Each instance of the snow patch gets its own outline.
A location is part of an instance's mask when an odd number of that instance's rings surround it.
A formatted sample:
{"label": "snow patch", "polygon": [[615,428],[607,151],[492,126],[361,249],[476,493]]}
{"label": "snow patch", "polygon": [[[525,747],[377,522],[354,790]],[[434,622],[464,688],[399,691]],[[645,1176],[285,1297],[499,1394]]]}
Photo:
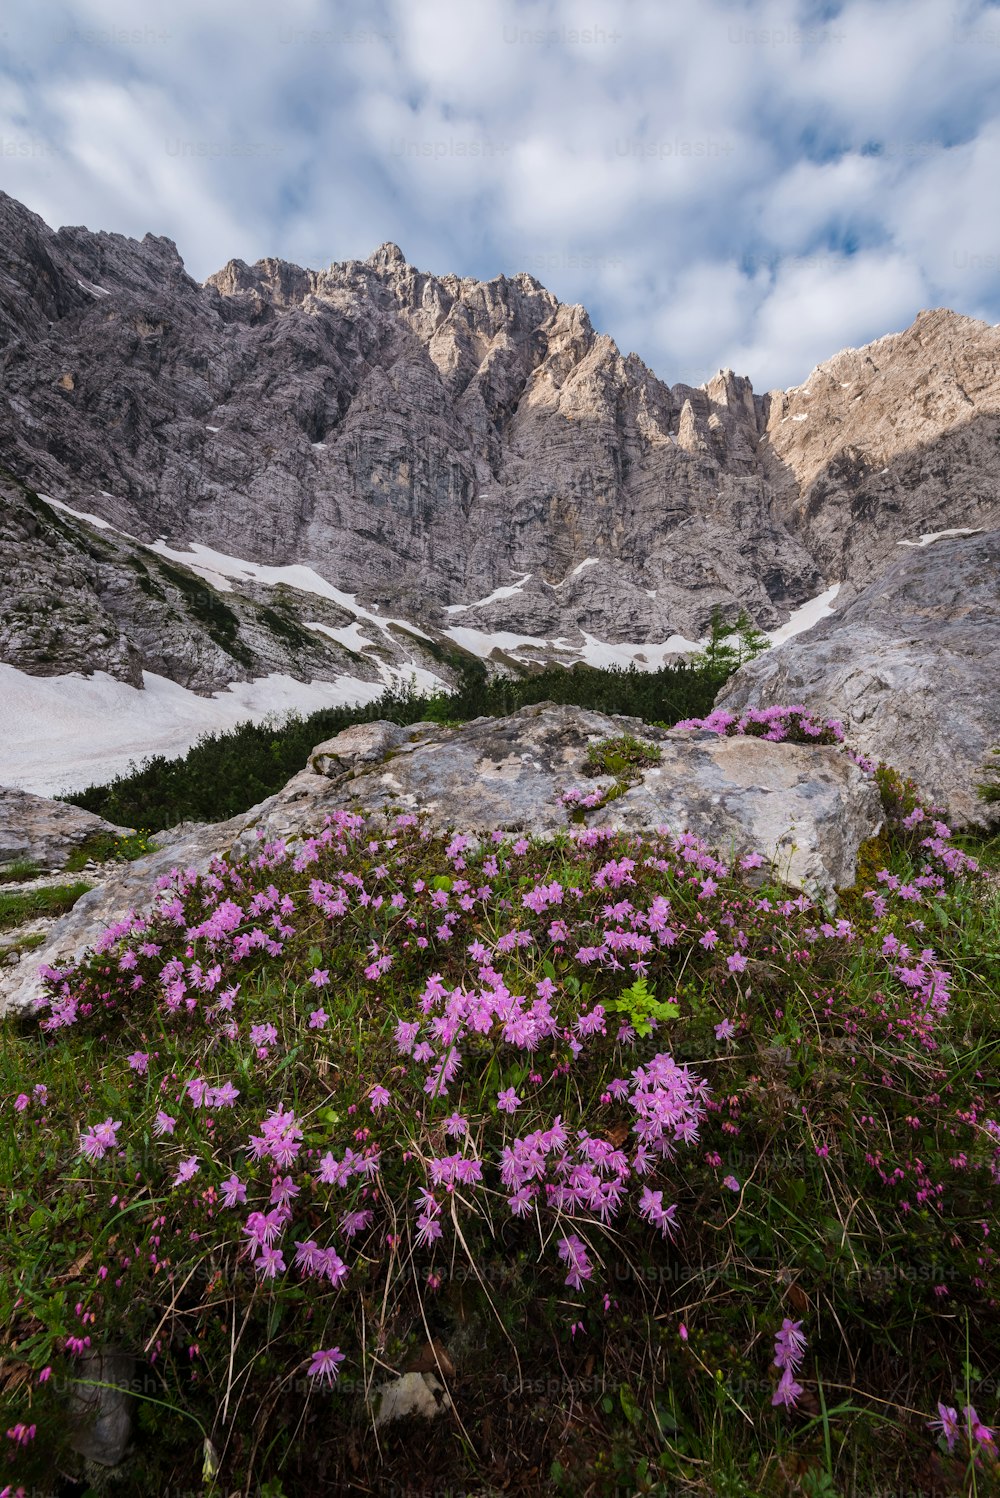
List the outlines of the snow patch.
{"label": "snow patch", "polygon": [[116,534],[128,534],[118,532],[111,524],[102,518],[92,513],[78,511],[61,501],[40,493],[37,497],[52,508],[68,514],[74,518],[81,520],[100,530],[115,531]]}
{"label": "snow patch", "polygon": [[277,566],[254,563],[225,554],[193,542],[186,551],[176,550],[160,540],[147,548],[196,572],[222,591],[232,591],[227,580],[257,581],[267,586],[285,585],[332,601],[359,619],[373,624],[385,634],[393,623],[426,640],[432,638],[409,621],[380,616],[358,604],[354,595],[348,594],[330,584],[310,567],[300,564]]}
{"label": "snow patch", "polygon": [[600,560],[599,558],[588,557],[572,569],[560,583],[547,585],[555,589],[562,588],[571,578],[580,574],[586,569],[592,566],[599,564]]}
{"label": "snow patch", "polygon": [[488,596],[473,603],[464,605],[452,605],[444,607],[447,614],[456,614],[488,605],[516,595],[522,592],[525,584],[530,580],[531,574],[525,574],[514,584],[496,588]]}
{"label": "snow patch", "polygon": [[222,429],[218,426],[210,425],[206,424],[206,430],[210,432],[215,433],[219,432]]}
{"label": "snow patch", "polygon": [[639,644],[608,644],[581,630],[583,644],[576,644],[562,637],[549,639],[506,631],[491,632],[459,627],[452,627],[443,632],[458,645],[485,660],[495,650],[500,650],[518,660],[523,658],[516,653],[527,648],[545,655],[550,660],[560,657],[578,659],[598,668],[627,668],[631,666],[649,670],[660,670],[669,658],[698,650],[702,647],[680,635],[672,635],[664,642]]}
{"label": "snow patch", "polygon": [[181,755],[205,732],[231,729],[247,718],[257,722],[295,710],[305,714],[327,707],[372,702],[382,694],[383,682],[366,682],[342,674],[333,681],[300,682],[283,673],[233,685],[206,698],[154,673],[143,673],[143,689],[135,688],[101,671],[88,678],[76,673],[47,677],[34,677],[0,663],[0,693],[6,709],[0,720],[0,783],[47,795],[78,789],[128,771],[129,763],[154,754]]}
{"label": "snow patch", "polygon": [[785,624],[767,635],[772,647],[780,645],[789,639],[811,628],[823,618],[835,612],[833,604],[841,585],[837,583],[796,609]]}
{"label": "snow patch", "polygon": [[961,535],[981,533],[984,528],[979,526],[972,528],[956,528],[944,530],[934,533],[924,533],[917,541],[909,540],[903,540],[896,543],[901,546],[922,547],[941,539]]}
{"label": "snow patch", "polygon": [[794,422],[800,422],[808,419],[808,413],[799,413],[792,416],[791,419]]}
{"label": "snow patch", "polygon": [[77,278],[77,285],[90,294],[100,298],[110,295],[109,290],[99,285]]}
{"label": "snow patch", "polygon": [[584,643],[579,657],[591,666],[606,669],[612,668],[627,669],[631,666],[652,671],[661,669],[674,656],[698,651],[702,647],[680,635],[671,635],[665,642],[638,644],[613,644],[600,641],[583,630]]}
{"label": "snow patch", "polygon": [[445,636],[451,639],[462,648],[485,660],[496,649],[509,653],[526,646],[548,650],[551,642],[543,638],[506,631],[484,631],[468,627],[453,626],[443,631]]}
{"label": "snow patch", "polygon": [[362,625],[356,620],[351,625],[341,628],[335,628],[317,621],[303,621],[305,627],[322,633],[347,649],[359,653],[367,647],[372,646],[374,642],[361,633]]}
{"label": "snow patch", "polygon": [[162,538],[144,548],[166,559],[182,562],[187,569],[200,577],[218,592],[231,593],[233,589],[225,574],[209,565],[194,561],[189,555],[173,550]]}
{"label": "snow patch", "polygon": [[318,442],[310,444],[314,450],[327,450],[327,444],[323,442]]}
{"label": "snow patch", "polygon": [[[444,681],[431,671],[410,661],[402,665],[394,665],[385,661],[378,655],[366,656],[365,660],[377,670],[384,686],[397,688],[411,685],[416,692],[426,695],[449,690]],[[375,644],[361,633],[361,625],[356,621],[345,628],[334,628],[317,621],[306,621],[305,627],[315,630],[329,637],[348,650],[361,654]]]}

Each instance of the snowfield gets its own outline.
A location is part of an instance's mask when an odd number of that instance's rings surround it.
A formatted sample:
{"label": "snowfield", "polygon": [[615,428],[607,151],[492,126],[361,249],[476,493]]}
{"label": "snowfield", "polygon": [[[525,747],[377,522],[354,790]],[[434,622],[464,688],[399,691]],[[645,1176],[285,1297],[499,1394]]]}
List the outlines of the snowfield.
{"label": "snowfield", "polygon": [[104,782],[150,755],[181,756],[204,732],[229,729],[248,719],[258,722],[296,710],[304,715],[326,707],[359,704],[375,700],[383,691],[383,682],[367,682],[342,675],[333,681],[300,682],[281,674],[232,684],[228,689],[205,698],[160,676],[144,672],[142,691],[99,671],[89,678],[76,673],[49,677],[32,676],[0,663],[0,783],[50,796]]}

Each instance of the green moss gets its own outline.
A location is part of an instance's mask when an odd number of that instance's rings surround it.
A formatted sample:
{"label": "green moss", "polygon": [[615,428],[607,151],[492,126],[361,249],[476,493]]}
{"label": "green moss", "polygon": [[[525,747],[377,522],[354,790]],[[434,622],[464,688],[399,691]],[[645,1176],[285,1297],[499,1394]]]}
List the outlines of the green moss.
{"label": "green moss", "polygon": [[104,863],[110,861],[132,861],[144,856],[153,850],[154,844],[150,833],[145,829],[135,833],[119,837],[108,834],[99,834],[88,839],[73,851],[65,866],[67,872],[79,872],[89,863]]}
{"label": "green moss", "polygon": [[617,778],[637,778],[643,769],[658,764],[662,756],[661,749],[655,744],[637,739],[628,733],[599,741],[589,746],[585,758],[583,769],[587,776],[613,775]]}
{"label": "green moss", "polygon": [[136,578],[139,588],[148,596],[153,597],[160,601],[166,602],[166,597],[163,591],[153,581],[145,564],[137,557],[130,556],[125,558],[126,565],[136,574]]}
{"label": "green moss", "polygon": [[288,613],[280,609],[256,605],[257,618],[274,634],[299,651],[308,651],[314,649],[318,643],[316,636],[306,630]]}

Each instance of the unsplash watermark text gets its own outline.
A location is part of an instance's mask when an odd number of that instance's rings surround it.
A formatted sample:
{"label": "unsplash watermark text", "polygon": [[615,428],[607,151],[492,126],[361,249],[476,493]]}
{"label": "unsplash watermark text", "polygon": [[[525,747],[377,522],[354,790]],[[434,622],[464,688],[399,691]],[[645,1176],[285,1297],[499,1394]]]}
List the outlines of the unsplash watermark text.
{"label": "unsplash watermark text", "polygon": [[736,149],[731,141],[709,138],[675,138],[671,140],[647,141],[636,139],[615,140],[615,154],[619,157],[630,157],[642,159],[703,159],[727,157]]}
{"label": "unsplash watermark text", "polygon": [[405,159],[486,159],[506,155],[511,148],[507,142],[481,138],[465,139],[449,138],[434,140],[417,140],[398,138],[390,141],[390,155]]}
{"label": "unsplash watermark text", "polygon": [[503,27],[503,39],[506,45],[525,45],[542,46],[551,45],[574,46],[613,45],[623,39],[623,34],[615,29],[609,30],[599,25],[579,27],[521,27],[511,24]]}

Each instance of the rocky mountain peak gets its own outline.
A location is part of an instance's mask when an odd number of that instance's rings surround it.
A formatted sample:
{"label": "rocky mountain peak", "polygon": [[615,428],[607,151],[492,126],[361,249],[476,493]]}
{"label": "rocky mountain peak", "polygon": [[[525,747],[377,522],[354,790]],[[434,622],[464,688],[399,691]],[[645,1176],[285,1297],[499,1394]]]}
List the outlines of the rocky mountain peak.
{"label": "rocky mountain peak", "polygon": [[365,264],[381,272],[396,270],[407,267],[408,263],[399,246],[395,242],[387,241],[382,244],[366,258]]}
{"label": "rocky mountain peak", "polygon": [[[0,283],[0,439],[13,482],[0,503],[0,563],[8,565],[10,605],[0,625],[0,662],[53,672],[70,656],[138,680],[154,654],[149,609],[177,612],[177,580],[145,582],[129,546],[164,544],[183,557],[195,543],[259,568],[309,567],[325,586],[474,654],[506,649],[519,658],[656,660],[672,638],[698,639],[717,605],[771,629],[834,580],[864,584],[886,566],[898,541],[955,526],[997,524],[1000,487],[1000,330],[941,310],[923,314],[908,332],[834,356],[797,389],[756,397],[747,378],[721,370],[701,388],[667,384],[527,274],[486,280],[418,271],[391,242],[367,257],[311,271],[276,258],[229,262],[200,286],[186,274],[170,240],[52,229],[12,199],[0,195],[7,275]],[[210,572],[193,576],[204,597],[191,682],[201,691],[259,671],[262,660],[316,672],[315,652],[260,636],[267,591],[248,592],[257,623],[248,646],[244,610]],[[63,516],[59,567],[65,570],[80,626],[41,612],[33,583],[52,573],[54,519],[35,513],[16,481],[134,537],[114,542]],[[316,621],[315,602],[291,589],[289,606],[301,626]],[[186,668],[157,654],[168,676]],[[351,615],[328,624],[349,633]]]}

